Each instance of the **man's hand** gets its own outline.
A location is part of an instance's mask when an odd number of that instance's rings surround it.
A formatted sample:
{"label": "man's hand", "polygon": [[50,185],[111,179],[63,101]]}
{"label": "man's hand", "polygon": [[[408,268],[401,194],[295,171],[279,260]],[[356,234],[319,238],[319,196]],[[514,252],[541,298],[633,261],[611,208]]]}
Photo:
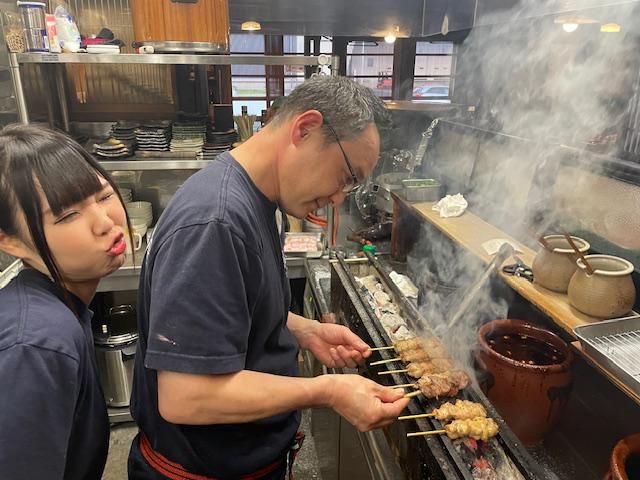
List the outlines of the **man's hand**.
{"label": "man's hand", "polygon": [[353,368],[362,363],[371,354],[370,347],[360,338],[346,327],[341,325],[320,322],[309,320],[294,314],[290,313],[288,325],[298,340],[301,348],[311,351],[316,358],[328,368],[337,368],[348,367]]}
{"label": "man's hand", "polygon": [[404,397],[404,391],[385,387],[358,375],[326,375],[330,380],[329,388],[330,396],[330,406],[338,413],[362,432],[382,427],[395,421],[411,400]]}

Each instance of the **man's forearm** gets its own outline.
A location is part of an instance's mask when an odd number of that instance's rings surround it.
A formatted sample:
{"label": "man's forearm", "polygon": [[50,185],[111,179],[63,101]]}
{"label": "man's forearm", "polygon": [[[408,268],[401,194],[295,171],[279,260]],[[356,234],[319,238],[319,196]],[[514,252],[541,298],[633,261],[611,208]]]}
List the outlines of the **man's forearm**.
{"label": "man's forearm", "polygon": [[170,372],[158,372],[158,403],[160,414],[170,423],[197,425],[213,424],[244,423],[298,409],[329,406],[330,400],[330,390],[322,377],[311,378],[289,377],[244,370],[236,373],[221,375],[199,375]]}

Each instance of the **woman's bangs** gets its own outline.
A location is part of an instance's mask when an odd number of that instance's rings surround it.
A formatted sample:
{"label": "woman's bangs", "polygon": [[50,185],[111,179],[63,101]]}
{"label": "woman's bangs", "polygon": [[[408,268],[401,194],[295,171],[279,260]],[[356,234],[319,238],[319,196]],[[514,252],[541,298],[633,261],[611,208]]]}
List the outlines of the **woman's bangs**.
{"label": "woman's bangs", "polygon": [[41,189],[45,196],[54,215],[59,215],[67,208],[84,200],[103,190],[104,187],[100,179],[101,174],[91,165],[85,156],[90,154],[78,150],[70,145],[57,145],[57,150],[41,156],[47,160],[37,162],[34,173]]}

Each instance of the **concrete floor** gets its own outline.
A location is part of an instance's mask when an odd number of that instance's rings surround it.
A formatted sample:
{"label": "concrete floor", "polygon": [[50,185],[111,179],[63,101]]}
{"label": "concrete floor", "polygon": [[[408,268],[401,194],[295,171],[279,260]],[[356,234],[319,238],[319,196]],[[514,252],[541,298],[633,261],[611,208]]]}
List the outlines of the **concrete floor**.
{"label": "concrete floor", "polygon": [[[132,423],[114,425],[111,431],[109,453],[102,480],[121,480],[127,478],[127,460],[131,442],[137,431],[136,425]],[[294,473],[296,478],[306,480],[322,480],[319,469],[314,440],[311,435],[310,420],[310,410],[303,411],[301,428],[306,434],[304,445],[297,458],[294,467]]]}

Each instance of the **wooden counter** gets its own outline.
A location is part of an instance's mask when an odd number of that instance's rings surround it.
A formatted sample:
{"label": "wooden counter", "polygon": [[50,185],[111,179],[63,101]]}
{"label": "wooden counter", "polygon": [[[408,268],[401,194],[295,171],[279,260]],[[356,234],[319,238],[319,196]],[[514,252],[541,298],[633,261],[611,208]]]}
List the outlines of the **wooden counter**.
{"label": "wooden counter", "polygon": [[[486,241],[499,238],[506,239],[519,246],[523,253],[516,254],[524,263],[531,267],[534,258],[535,252],[504,232],[493,226],[467,210],[461,217],[441,218],[438,212],[432,210],[433,202],[421,203],[411,204],[414,210],[448,237],[474,254],[485,263],[489,263],[492,257],[486,253],[482,245]],[[520,295],[530,302],[570,335],[575,338],[573,331],[574,327],[598,321],[598,319],[583,314],[575,309],[569,304],[567,295],[553,292],[530,282],[524,278],[512,276],[499,271],[501,278]],[[504,263],[514,263],[512,258]]]}
{"label": "wooden counter", "polygon": [[[482,245],[486,241],[499,238],[508,240],[519,247],[524,252],[515,254],[526,264],[531,266],[536,253],[504,232],[493,226],[467,210],[462,216],[451,218],[441,218],[438,212],[432,210],[433,202],[411,204],[405,203],[427,221],[452,240],[470,251],[485,263],[489,263],[492,257],[486,253]],[[598,319],[581,313],[570,306],[567,295],[554,292],[534,284],[523,278],[512,276],[500,271],[499,275],[507,284],[574,338],[573,328],[582,325],[598,321]],[[573,349],[624,393],[640,405],[640,397],[614,374],[586,353],[578,341],[574,341],[570,344]],[[508,259],[505,264],[514,263],[512,259]]]}

